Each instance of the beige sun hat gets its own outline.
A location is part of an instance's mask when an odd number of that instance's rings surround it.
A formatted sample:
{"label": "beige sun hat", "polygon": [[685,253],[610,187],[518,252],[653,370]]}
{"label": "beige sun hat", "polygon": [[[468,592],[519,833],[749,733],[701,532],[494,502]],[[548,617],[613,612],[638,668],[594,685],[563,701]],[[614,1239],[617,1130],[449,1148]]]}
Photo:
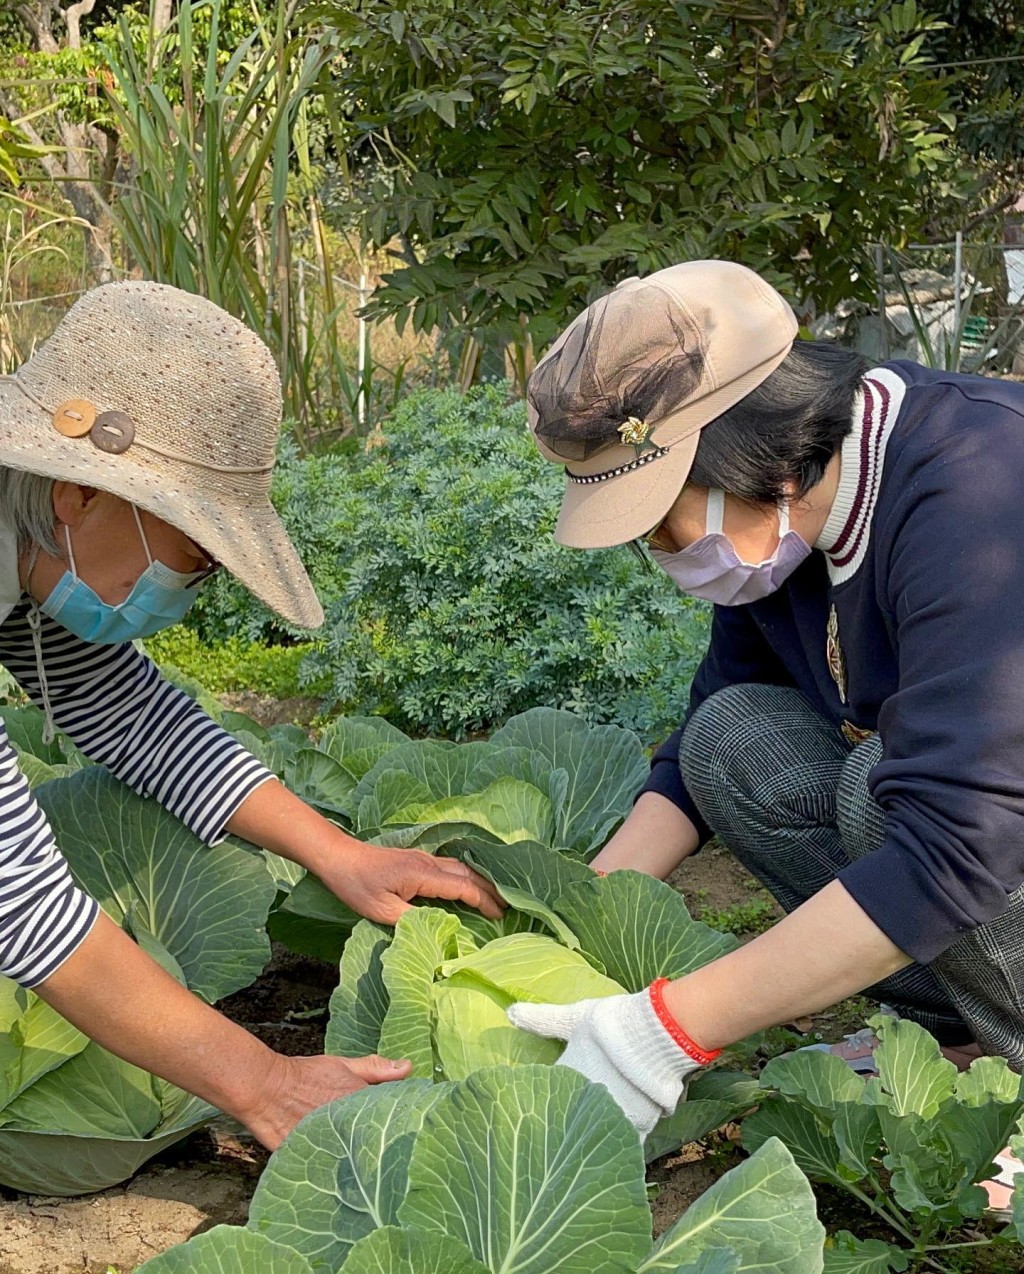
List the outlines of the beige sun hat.
{"label": "beige sun hat", "polygon": [[684,486],[696,452],[701,429],[753,390],[777,368],[791,349],[798,327],[792,308],[770,285],[746,267],[728,261],[706,260],[678,264],[643,278],[630,278],[591,305],[572,322],[538,364],[527,390],[529,425],[543,456],[565,467],[567,482],[554,539],[571,547],[594,548],[623,544],[659,526]]}
{"label": "beige sun hat", "polygon": [[13,376],[0,379],[0,465],[91,486],[124,499],[180,529],[285,620],[304,629],[321,626],[324,614],[307,574],[268,496],[283,403],[280,380],[271,352],[256,334],[210,301],[166,285],[140,281],[108,284],[92,289],[76,302],[51,336]]}

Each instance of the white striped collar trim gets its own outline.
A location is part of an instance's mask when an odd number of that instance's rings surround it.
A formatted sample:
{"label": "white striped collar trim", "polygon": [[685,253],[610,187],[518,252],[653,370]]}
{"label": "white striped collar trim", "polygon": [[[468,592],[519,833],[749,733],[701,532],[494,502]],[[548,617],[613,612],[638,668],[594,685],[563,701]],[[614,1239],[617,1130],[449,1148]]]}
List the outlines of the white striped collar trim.
{"label": "white striped collar trim", "polygon": [[857,571],[865,558],[888,443],[906,392],[906,383],[889,368],[874,368],[865,375],[854,409],[854,427],[842,443],[839,487],[828,519],[815,544],[825,552],[829,576],[833,586],[847,582]]}

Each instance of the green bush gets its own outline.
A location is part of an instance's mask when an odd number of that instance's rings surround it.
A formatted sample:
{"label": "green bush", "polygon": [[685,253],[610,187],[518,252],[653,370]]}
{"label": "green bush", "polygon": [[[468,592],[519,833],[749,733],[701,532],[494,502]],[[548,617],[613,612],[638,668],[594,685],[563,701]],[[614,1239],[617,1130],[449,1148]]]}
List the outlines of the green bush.
{"label": "green bush", "polygon": [[235,636],[213,645],[206,645],[193,630],[179,625],[148,638],[144,644],[148,654],[161,665],[174,667],[214,694],[243,691],[281,699],[315,691],[314,687],[300,685],[299,673],[301,662],[312,647],[310,643],[287,646],[269,646],[258,643],[248,643]]}
{"label": "green bush", "polygon": [[[523,403],[508,403],[502,387],[490,384],[469,393],[430,390],[411,395],[385,424],[377,445],[358,455],[299,458],[287,447],[275,477],[273,497],[307,564],[328,614],[324,635],[303,659],[300,675],[305,684],[326,683],[328,705],[347,712],[382,714],[408,732],[461,736],[494,727],[515,714],[537,705],[567,708],[594,722],[618,722],[652,740],[676,724],[707,637],[707,611],[681,595],[658,571],[648,575],[628,549],[578,552],[557,546],[551,537],[564,480],[557,468],[540,459],[526,431]],[[231,581],[219,579],[198,605],[193,623],[203,639],[292,640],[297,637]]]}
{"label": "green bush", "polygon": [[[361,453],[354,454],[347,440],[340,449],[323,455],[301,456],[291,434],[283,435],[270,494],[309,573],[318,595],[325,606],[339,596],[346,580],[348,553],[345,541],[349,501],[346,494],[352,479],[353,465],[358,465]],[[216,646],[235,637],[243,643],[285,644],[308,643],[315,634],[288,625],[255,598],[226,572],[220,572],[205,584],[185,623],[207,646]]]}

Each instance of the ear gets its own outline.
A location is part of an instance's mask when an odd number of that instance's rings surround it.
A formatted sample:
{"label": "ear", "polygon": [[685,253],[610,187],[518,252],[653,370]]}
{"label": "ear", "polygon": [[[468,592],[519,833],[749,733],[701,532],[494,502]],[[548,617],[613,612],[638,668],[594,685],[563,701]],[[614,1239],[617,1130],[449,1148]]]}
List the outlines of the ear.
{"label": "ear", "polygon": [[67,526],[72,530],[76,530],[100,493],[94,488],[63,480],[58,480],[54,482],[53,495],[54,512],[57,522]]}

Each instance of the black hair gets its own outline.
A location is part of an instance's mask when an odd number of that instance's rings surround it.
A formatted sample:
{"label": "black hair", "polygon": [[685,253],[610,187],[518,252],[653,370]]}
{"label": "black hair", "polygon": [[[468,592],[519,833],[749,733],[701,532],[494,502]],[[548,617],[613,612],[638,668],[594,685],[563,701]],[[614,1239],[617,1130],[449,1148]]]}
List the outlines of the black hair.
{"label": "black hair", "polygon": [[752,503],[777,504],[788,496],[800,498],[821,480],[829,463],[852,428],[854,401],[869,362],[857,353],[828,343],[797,340],[783,362],[757,387],[701,430],[697,451],[687,481],[703,487],[716,487]]}

